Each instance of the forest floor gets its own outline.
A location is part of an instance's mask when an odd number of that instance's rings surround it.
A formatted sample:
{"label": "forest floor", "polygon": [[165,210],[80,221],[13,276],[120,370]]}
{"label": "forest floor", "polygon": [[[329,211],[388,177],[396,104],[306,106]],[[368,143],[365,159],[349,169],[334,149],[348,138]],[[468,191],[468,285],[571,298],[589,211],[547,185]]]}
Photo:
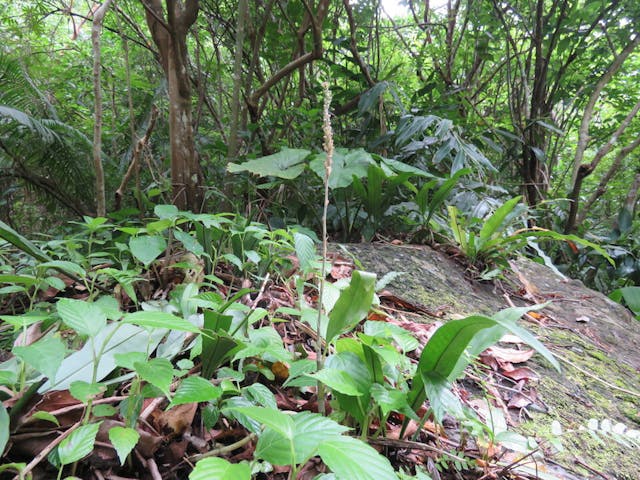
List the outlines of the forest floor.
{"label": "forest floor", "polygon": [[[428,323],[465,316],[476,313],[492,314],[506,307],[550,302],[547,307],[524,317],[525,323],[557,357],[562,365],[562,372],[558,373],[536,356],[525,365],[513,352],[522,350],[518,346],[503,344],[504,351],[494,350],[493,355],[480,359],[493,370],[492,381],[484,382],[485,395],[506,412],[507,422],[515,431],[537,438],[541,455],[526,468],[537,469],[538,478],[628,480],[640,479],[640,456],[638,445],[625,441],[625,433],[640,430],[640,327],[628,310],[599,293],[585,287],[580,281],[563,278],[547,267],[522,259],[512,263],[513,271],[506,279],[490,284],[470,280],[461,265],[449,256],[424,246],[384,246],[372,244],[346,245],[347,250],[362,262],[364,268],[381,276],[390,271],[406,272],[388,286],[391,299],[396,295],[416,308],[411,320],[419,318]],[[471,397],[466,403],[476,406],[482,416],[482,402]],[[479,394],[471,388],[466,394],[472,397]],[[560,423],[561,429],[551,426],[554,419]]]}

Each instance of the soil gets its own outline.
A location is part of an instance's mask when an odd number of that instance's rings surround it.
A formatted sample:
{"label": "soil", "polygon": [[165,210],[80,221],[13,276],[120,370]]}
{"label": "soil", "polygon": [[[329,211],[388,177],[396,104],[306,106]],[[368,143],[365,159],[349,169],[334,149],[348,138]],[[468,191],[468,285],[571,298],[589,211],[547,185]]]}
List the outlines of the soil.
{"label": "soil", "polygon": [[[512,264],[514,271],[495,283],[480,282],[470,279],[461,263],[443,253],[424,246],[399,246],[368,244],[343,246],[361,262],[363,269],[377,273],[379,277],[391,271],[407,272],[385,287],[394,294],[428,311],[441,313],[444,319],[455,319],[475,313],[490,315],[508,306],[552,302],[534,317],[524,318],[520,322],[534,333],[555,354],[562,364],[562,372],[558,373],[537,355],[527,364],[540,376],[537,382],[529,382],[537,398],[536,403],[517,411],[510,410],[512,418],[518,420],[515,430],[536,439],[545,455],[539,462],[540,478],[559,479],[603,479],[640,480],[640,440],[628,440],[640,427],[640,325],[627,309],[613,302],[605,296],[587,288],[579,281],[564,278],[548,268],[525,259],[519,259]],[[562,434],[551,428],[554,419],[560,422]],[[563,447],[561,451],[551,447],[553,440],[559,440]],[[423,315],[422,322],[434,322],[433,316]]]}

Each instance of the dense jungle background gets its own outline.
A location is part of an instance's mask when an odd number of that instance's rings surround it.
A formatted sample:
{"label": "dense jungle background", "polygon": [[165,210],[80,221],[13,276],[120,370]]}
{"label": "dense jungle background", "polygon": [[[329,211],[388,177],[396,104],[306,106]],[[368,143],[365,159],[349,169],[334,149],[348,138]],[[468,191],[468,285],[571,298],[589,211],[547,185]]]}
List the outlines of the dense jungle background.
{"label": "dense jungle background", "polygon": [[[473,359],[508,333],[517,336],[556,367],[556,361],[544,345],[515,322],[528,309],[465,317],[422,336],[418,346],[400,325],[379,326],[394,311],[440,313],[381,294],[397,272],[381,279],[356,269],[360,263],[336,247],[326,252],[326,241],[429,245],[455,259],[469,281],[513,289],[511,259],[521,255],[603,293],[640,315],[640,220],[637,207],[640,189],[640,3],[633,0],[449,0],[445,1],[317,0],[41,0],[9,2],[0,11],[0,312],[2,341],[0,435],[7,462],[0,468],[22,478],[73,475],[88,478],[347,478],[543,478],[517,467],[521,459],[500,464],[497,433],[484,416],[474,417],[457,383]],[[462,432],[435,452],[406,462],[392,451],[439,436],[448,422]],[[523,456],[538,450],[519,437]],[[354,466],[345,451],[368,460]],[[367,436],[386,439],[373,450]]]}

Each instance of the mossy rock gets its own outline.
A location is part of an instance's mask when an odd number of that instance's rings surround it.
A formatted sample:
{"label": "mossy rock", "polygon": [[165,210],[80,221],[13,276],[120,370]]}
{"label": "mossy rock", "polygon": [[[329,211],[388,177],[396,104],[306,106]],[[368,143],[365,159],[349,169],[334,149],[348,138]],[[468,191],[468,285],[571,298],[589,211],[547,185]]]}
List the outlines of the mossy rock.
{"label": "mossy rock", "polygon": [[[365,270],[374,272],[381,276],[391,271],[406,272],[387,287],[392,293],[428,310],[443,312],[445,320],[477,313],[491,314],[509,306],[505,291],[510,292],[509,301],[518,304],[552,302],[541,311],[545,317],[541,325],[523,321],[562,362],[562,372],[558,373],[536,355],[529,364],[541,378],[532,385],[543,408],[525,411],[527,418],[519,423],[515,430],[533,437],[544,447],[551,435],[551,424],[556,419],[562,427],[563,452],[545,447],[544,469],[561,479],[601,479],[640,480],[640,448],[612,430],[619,429],[640,430],[640,325],[626,309],[599,293],[585,287],[580,281],[565,279],[545,266],[521,258],[513,263],[514,271],[499,285],[470,279],[461,263],[440,252],[424,246],[400,246],[365,244],[350,244],[343,246],[360,261]],[[425,316],[422,321],[433,322],[433,318]]]}

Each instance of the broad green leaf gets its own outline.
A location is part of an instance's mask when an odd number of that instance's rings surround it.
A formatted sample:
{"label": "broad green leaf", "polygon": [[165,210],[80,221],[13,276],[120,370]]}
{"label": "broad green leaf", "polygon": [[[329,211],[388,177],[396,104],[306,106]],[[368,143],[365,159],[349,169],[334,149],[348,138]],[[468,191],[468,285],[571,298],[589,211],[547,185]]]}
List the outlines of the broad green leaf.
{"label": "broad green leaf", "polygon": [[461,402],[458,398],[451,390],[451,385],[446,378],[434,371],[430,371],[423,374],[421,372],[421,378],[424,384],[424,388],[436,421],[442,425],[446,413],[455,418],[459,419],[463,417],[463,410]]}
{"label": "broad green leaf", "polygon": [[4,222],[0,221],[0,237],[7,241],[25,253],[42,262],[45,262],[53,260],[34,244],[17,232]]}
{"label": "broad green leaf", "polygon": [[381,408],[383,417],[386,417],[390,412],[394,411],[402,413],[417,421],[420,421],[418,417],[409,406],[407,402],[407,397],[406,393],[400,390],[386,388],[385,386],[378,384],[373,384],[370,391],[376,405]]}
{"label": "broad green leaf", "polygon": [[307,272],[311,271],[316,259],[316,251],[315,244],[312,238],[307,235],[296,232],[294,234],[294,244],[296,253],[302,272]]}
{"label": "broad green leaf", "polygon": [[48,412],[44,411],[37,411],[29,418],[36,419],[46,421],[53,423],[58,426],[60,426],[60,424],[58,420],[55,416]]}
{"label": "broad green leaf", "polygon": [[242,414],[260,423],[265,425],[289,439],[293,439],[294,431],[294,422],[291,416],[284,413],[278,410],[269,408],[252,406],[254,407],[235,407],[228,409],[233,412]]}
{"label": "broad green leaf", "polygon": [[128,456],[136,445],[140,437],[139,433],[135,429],[117,426],[111,428],[108,433],[109,439],[113,445],[117,453],[122,467],[124,464]]}
{"label": "broad green leaf", "polygon": [[223,458],[215,457],[210,458],[205,458],[197,462],[194,469],[189,476],[189,480],[251,480],[251,469],[247,463],[239,463],[233,464]]}
{"label": "broad green leaf", "polygon": [[245,171],[258,175],[262,177],[269,176],[291,180],[296,178],[304,171],[305,167],[304,159],[312,152],[302,149],[293,149],[285,148],[279,152],[268,156],[252,160],[239,164],[230,163],[226,166],[229,172],[234,173]]}
{"label": "broad green leaf", "polygon": [[2,455],[9,439],[10,433],[10,419],[8,413],[6,409],[2,403],[0,403],[0,456]]}
{"label": "broad green leaf", "polygon": [[17,328],[25,328],[35,323],[49,319],[52,315],[40,315],[28,313],[24,315],[0,315],[0,320],[1,320],[10,324]]}
{"label": "broad green leaf", "polygon": [[210,401],[220,397],[222,394],[222,388],[215,386],[209,381],[199,376],[189,376],[183,380],[174,395],[170,404],[167,408],[168,410],[174,406],[189,403]]}
{"label": "broad green leaf", "polygon": [[61,298],[56,304],[58,313],[65,324],[75,330],[78,334],[90,337],[94,337],[106,327],[106,316],[103,310],[95,304],[85,301],[67,298]]}
{"label": "broad green leaf", "polygon": [[102,422],[82,426],[77,429],[61,442],[58,448],[58,454],[59,460],[62,465],[67,465],[80,460],[91,453],[93,450],[95,439]]}
{"label": "broad green leaf", "polygon": [[334,307],[329,315],[329,320],[326,330],[326,334],[322,336],[330,342],[337,336],[351,329],[366,316],[370,309],[373,299],[375,287],[376,275],[371,273],[366,272],[354,271],[351,280],[349,287],[342,291],[339,298]]}
{"label": "broad green leaf", "polygon": [[169,396],[170,390],[170,386],[173,380],[174,372],[171,362],[165,358],[154,358],[145,363],[141,362],[135,362],[134,367],[139,376],[144,380],[160,389],[165,395]]}
{"label": "broad green leaf", "polygon": [[136,259],[143,263],[144,266],[147,267],[164,252],[167,246],[166,241],[161,235],[144,235],[131,238],[129,242],[129,247],[132,254]]}
{"label": "broad green leaf", "polygon": [[364,333],[370,336],[392,340],[399,346],[402,351],[407,352],[413,351],[420,345],[417,339],[410,334],[407,330],[399,326],[383,321],[366,321],[364,325]]}
{"label": "broad green leaf", "polygon": [[610,294],[611,298],[615,298],[617,296],[623,298],[626,304],[632,312],[636,315],[640,315],[640,287],[636,286],[632,286],[620,288]]}
{"label": "broad green leaf", "polygon": [[169,204],[159,204],[154,207],[154,213],[158,218],[163,219],[175,220],[180,214],[179,209],[175,205]]}
{"label": "broad green leaf", "polygon": [[56,336],[49,335],[28,346],[21,347],[17,346],[11,350],[14,354],[36,370],[42,373],[52,381],[54,381],[56,375],[65,357],[66,349],[64,342]]}
{"label": "broad green leaf", "polygon": [[124,315],[122,322],[125,323],[135,324],[139,326],[145,327],[183,331],[195,333],[200,333],[200,329],[188,321],[169,313],[158,311],[139,311]]}
{"label": "broad green leaf", "polygon": [[2,274],[0,275],[0,283],[15,283],[23,285],[30,287],[37,284],[39,281],[35,276],[27,275]]}
{"label": "broad green leaf", "polygon": [[334,368],[325,368],[315,373],[307,375],[312,377],[326,385],[333,390],[346,395],[355,396],[363,396],[366,392],[361,391],[358,387],[358,385],[348,373]]}
{"label": "broad green leaf", "polygon": [[397,476],[388,460],[369,445],[357,439],[345,436],[340,436],[323,442],[319,447],[319,453],[324,463],[335,473],[338,478],[353,480],[397,480]]}
{"label": "broad green leaf", "polygon": [[39,268],[48,269],[54,269],[66,273],[70,274],[75,275],[82,278],[86,276],[86,270],[81,266],[73,262],[67,261],[57,260],[45,262],[38,265]]}
{"label": "broad green leaf", "polygon": [[269,408],[277,409],[278,408],[275,396],[270,389],[261,383],[255,383],[242,389],[243,395],[255,404]]}
{"label": "broad green leaf", "polygon": [[[338,148],[334,151],[332,168],[329,180],[329,189],[334,189],[347,187],[353,183],[353,177],[365,179],[369,165],[375,164],[375,162],[370,154],[362,149],[351,150],[342,148]],[[324,179],[325,173],[325,166],[324,166],[326,155],[324,152],[313,156],[309,164],[310,168],[320,179]]]}
{"label": "broad green leaf", "polygon": [[[119,353],[124,354],[134,352],[153,352],[160,341],[168,331],[160,329],[150,331],[133,325],[115,323],[107,325],[93,340],[96,349],[101,351],[98,361],[95,381],[101,381],[118,366],[114,356]],[[72,354],[63,361],[57,373],[55,382],[47,381],[39,390],[39,394],[52,390],[67,390],[73,381],[80,380],[87,382],[93,382],[94,359],[97,353],[93,350],[94,346],[88,341],[79,351]]]}
{"label": "broad green leaf", "polygon": [[316,454],[319,447],[322,443],[330,439],[338,437],[350,429],[347,427],[319,414],[308,412],[301,412],[296,414],[293,418],[295,426],[295,434],[294,443],[296,451],[296,462],[299,463],[308,458]]}
{"label": "broad green leaf", "polygon": [[188,251],[199,257],[204,254],[204,248],[197,239],[192,236],[188,233],[178,229],[174,229],[174,235],[184,246]]}
{"label": "broad green leaf", "polygon": [[90,399],[106,391],[106,387],[98,383],[90,383],[83,381],[74,381],[70,386],[69,391],[72,396],[81,402],[86,404]]}
{"label": "broad green leaf", "polygon": [[266,428],[260,436],[256,449],[256,456],[277,465],[299,464],[316,455],[318,448],[322,442],[338,437],[349,429],[318,414],[307,412],[303,412],[293,415],[294,431],[290,438],[270,428]]}

